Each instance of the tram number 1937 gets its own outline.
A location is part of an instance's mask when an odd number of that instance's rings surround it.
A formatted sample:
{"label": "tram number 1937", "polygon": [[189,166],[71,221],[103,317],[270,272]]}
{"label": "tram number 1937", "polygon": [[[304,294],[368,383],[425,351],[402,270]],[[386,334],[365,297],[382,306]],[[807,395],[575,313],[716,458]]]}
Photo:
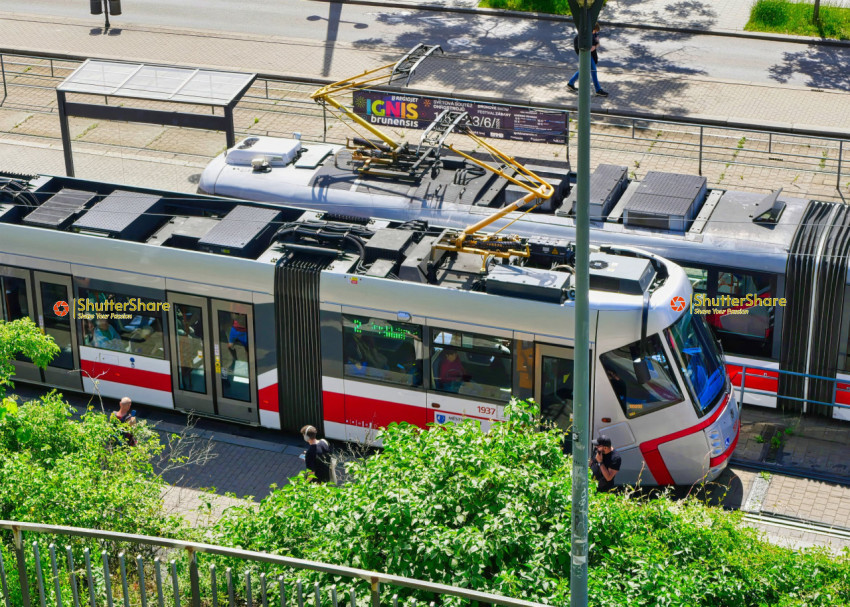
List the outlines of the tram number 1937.
{"label": "tram number 1937", "polygon": [[484,406],[482,405],[478,405],[478,414],[492,416],[496,414],[497,410],[495,407]]}

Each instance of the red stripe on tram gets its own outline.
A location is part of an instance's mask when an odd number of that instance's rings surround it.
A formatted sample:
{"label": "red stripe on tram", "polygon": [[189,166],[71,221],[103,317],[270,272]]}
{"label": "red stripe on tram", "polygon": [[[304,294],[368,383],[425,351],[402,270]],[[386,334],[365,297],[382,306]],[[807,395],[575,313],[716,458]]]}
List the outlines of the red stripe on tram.
{"label": "red stripe on tram", "polygon": [[725,409],[731,396],[726,394],[724,401],[711,416],[694,426],[660,437],[641,443],[640,449],[648,468],[659,485],[673,485],[674,481],[658,449],[660,445],[699,432],[714,423],[720,416]]}
{"label": "red stripe on tram", "polygon": [[81,368],[84,374],[93,380],[100,380],[167,392],[171,393],[172,389],[171,375],[167,374],[93,361],[81,360]]}

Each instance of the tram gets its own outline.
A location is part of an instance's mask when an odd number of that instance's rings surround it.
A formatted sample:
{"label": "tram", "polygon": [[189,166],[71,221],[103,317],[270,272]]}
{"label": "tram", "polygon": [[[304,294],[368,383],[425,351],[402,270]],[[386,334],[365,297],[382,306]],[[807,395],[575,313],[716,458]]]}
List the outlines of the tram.
{"label": "tram", "polygon": [[[502,415],[510,396],[537,399],[545,418],[566,429],[572,414],[574,334],[573,244],[565,238],[508,238],[487,250],[486,239],[471,233],[473,246],[464,245],[462,232],[415,222],[355,218],[286,206],[124,187],[63,177],[9,175],[0,184],[0,316],[7,321],[29,315],[55,340],[62,352],[43,370],[17,360],[17,379],[114,398],[127,395],[142,403],[289,431],[311,423],[335,439],[367,441],[391,421],[425,426],[470,418],[485,430]],[[740,435],[739,410],[719,351],[703,317],[690,312],[691,283],[683,269],[657,255],[628,247],[600,247],[591,254],[592,431],[609,435],[624,458],[618,481],[681,485],[715,477],[724,469]]]}
{"label": "tram", "polygon": [[[722,342],[727,368],[735,387],[746,387],[745,403],[850,420],[850,276],[847,271],[850,242],[850,206],[783,195],[781,190],[765,195],[709,187],[704,177],[650,171],[641,181],[629,178],[627,166],[599,165],[590,178],[591,239],[595,242],[643,248],[673,261],[686,270],[696,295],[692,308],[703,314]],[[199,192],[318,209],[342,214],[402,221],[425,220],[456,229],[474,224],[498,211],[505,216],[491,225],[524,236],[574,240],[574,176],[563,163],[534,159],[517,160],[502,154],[472,132],[463,111],[445,111],[426,127],[418,143],[395,140],[339,101],[343,94],[409,79],[417,65],[440,48],[419,45],[397,62],[318,89],[312,97],[369,138],[355,138],[342,145],[302,141],[298,138],[249,137],[209,162],[200,179]],[[553,186],[553,196],[522,208],[512,202],[525,193],[518,181],[530,173]],[[452,132],[469,136],[482,154],[464,153],[445,139]],[[482,162],[493,158],[500,166],[495,170]]]}

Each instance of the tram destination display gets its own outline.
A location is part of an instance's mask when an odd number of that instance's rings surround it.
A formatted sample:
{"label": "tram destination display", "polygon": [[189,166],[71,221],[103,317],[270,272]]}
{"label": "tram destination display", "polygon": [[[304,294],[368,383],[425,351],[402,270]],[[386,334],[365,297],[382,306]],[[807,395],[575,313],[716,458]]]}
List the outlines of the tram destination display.
{"label": "tram destination display", "polygon": [[353,92],[353,106],[356,113],[375,125],[419,129],[425,129],[444,110],[466,111],[469,115],[473,131],[477,136],[540,143],[565,144],[566,138],[565,117],[564,113],[475,102],[425,97],[415,95],[397,94],[372,90]]}

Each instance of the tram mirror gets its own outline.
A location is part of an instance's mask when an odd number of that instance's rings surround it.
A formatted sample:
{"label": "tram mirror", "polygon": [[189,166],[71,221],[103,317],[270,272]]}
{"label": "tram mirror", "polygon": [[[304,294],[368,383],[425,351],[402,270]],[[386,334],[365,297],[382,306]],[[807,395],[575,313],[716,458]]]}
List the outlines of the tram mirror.
{"label": "tram mirror", "polygon": [[634,367],[635,376],[640,384],[644,384],[650,381],[651,377],[648,364],[646,358],[636,358],[633,363]]}

